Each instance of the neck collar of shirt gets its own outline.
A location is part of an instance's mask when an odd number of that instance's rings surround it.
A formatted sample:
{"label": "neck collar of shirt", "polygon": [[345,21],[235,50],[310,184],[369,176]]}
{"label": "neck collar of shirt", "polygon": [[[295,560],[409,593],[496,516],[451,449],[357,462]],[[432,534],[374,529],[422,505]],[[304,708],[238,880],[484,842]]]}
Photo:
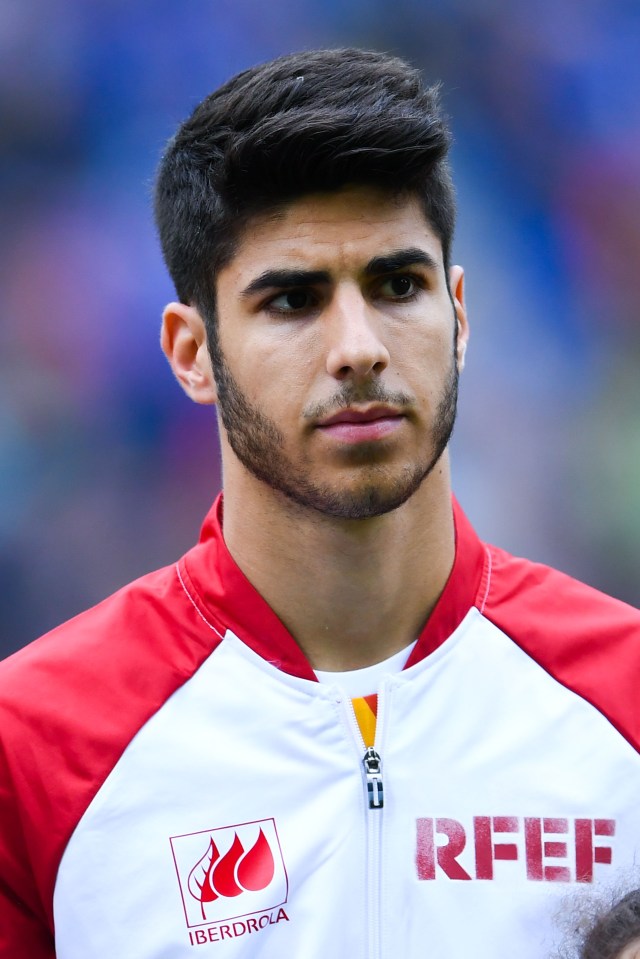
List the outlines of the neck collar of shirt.
{"label": "neck collar of shirt", "polygon": [[337,685],[344,689],[351,698],[364,698],[376,692],[383,678],[387,675],[399,672],[404,668],[408,659],[416,644],[416,641],[380,662],[360,668],[342,671],[329,671],[316,669],[315,673],[318,681],[326,685]]}
{"label": "neck collar of shirt", "polygon": [[[315,673],[297,643],[268,604],[247,579],[228,552],[222,533],[223,498],[219,494],[202,527],[199,543],[179,563],[180,573],[195,593],[215,628],[222,634],[229,629],[260,656],[286,673],[316,682]],[[456,547],[454,563],[445,586],[404,668],[414,665],[439,647],[457,627],[476,601],[481,589],[485,559],[485,549],[454,498],[453,501]]]}

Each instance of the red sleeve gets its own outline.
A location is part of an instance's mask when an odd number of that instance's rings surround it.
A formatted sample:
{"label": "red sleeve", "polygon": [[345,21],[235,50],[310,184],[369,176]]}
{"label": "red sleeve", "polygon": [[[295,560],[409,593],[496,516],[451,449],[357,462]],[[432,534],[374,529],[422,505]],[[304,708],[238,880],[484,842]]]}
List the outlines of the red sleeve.
{"label": "red sleeve", "polygon": [[31,959],[55,959],[55,952],[53,938],[49,930],[21,903],[14,899],[9,891],[0,886],[0,959],[18,959],[18,955]]}
{"label": "red sleeve", "polygon": [[513,557],[501,550],[490,547],[491,569],[489,587],[481,612],[515,642],[556,680],[589,702],[609,720],[636,750],[640,751],[640,611],[548,567]]}
{"label": "red sleeve", "polygon": [[207,625],[182,588],[174,566],[145,577],[0,663],[0,959],[43,959],[55,956],[53,898],[59,863],[75,827],[134,735],[198,667],[219,641],[219,636]]}
{"label": "red sleeve", "polygon": [[55,955],[53,932],[46,920],[33,876],[28,866],[29,860],[18,810],[7,769],[4,754],[0,759],[0,959],[16,959],[19,955],[33,959],[52,959]]}

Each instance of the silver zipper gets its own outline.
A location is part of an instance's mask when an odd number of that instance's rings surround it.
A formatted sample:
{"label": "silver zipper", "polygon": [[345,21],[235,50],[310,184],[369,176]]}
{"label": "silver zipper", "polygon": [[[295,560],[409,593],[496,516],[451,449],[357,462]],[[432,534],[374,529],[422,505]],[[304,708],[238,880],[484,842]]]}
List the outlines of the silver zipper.
{"label": "silver zipper", "polygon": [[[374,747],[366,747],[361,733],[352,703],[348,703],[348,711],[349,723],[354,734],[355,742],[365,749],[362,762],[367,789],[364,806],[366,837],[366,877],[367,915],[365,956],[369,959],[381,959],[381,940],[382,936],[381,921],[381,837],[383,813],[372,815],[370,811],[383,808],[383,796],[382,763],[380,755]],[[378,713],[375,738],[377,743],[382,742],[383,696],[387,683],[384,682],[378,692]]]}
{"label": "silver zipper", "polygon": [[383,809],[384,801],[381,758],[374,748],[370,747],[366,749],[362,762],[365,769],[369,807],[369,809]]}

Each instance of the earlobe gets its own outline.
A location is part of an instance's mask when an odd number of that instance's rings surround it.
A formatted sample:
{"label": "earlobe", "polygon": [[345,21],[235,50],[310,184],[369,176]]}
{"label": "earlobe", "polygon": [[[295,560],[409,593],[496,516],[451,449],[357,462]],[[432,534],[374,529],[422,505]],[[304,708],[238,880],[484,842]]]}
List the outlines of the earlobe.
{"label": "earlobe", "polygon": [[462,267],[457,265],[450,268],[450,288],[453,301],[457,325],[457,337],[456,356],[459,373],[464,369],[466,351],[470,332],[465,304],[464,287],[464,271]]}
{"label": "earlobe", "polygon": [[213,404],[218,400],[207,345],[207,340],[205,323],[197,309],[187,304],[172,302],[163,311],[161,333],[161,346],[178,381],[185,392],[194,402],[207,405]]}

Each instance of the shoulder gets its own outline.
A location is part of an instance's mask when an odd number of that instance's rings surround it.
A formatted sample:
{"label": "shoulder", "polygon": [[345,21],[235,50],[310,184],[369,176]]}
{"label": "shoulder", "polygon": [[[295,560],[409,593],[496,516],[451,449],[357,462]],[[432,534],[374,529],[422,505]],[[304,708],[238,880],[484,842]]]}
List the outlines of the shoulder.
{"label": "shoulder", "polygon": [[640,711],[637,694],[640,683],[640,611],[550,567],[515,557],[495,547],[488,547],[487,582],[479,603],[480,610],[485,617],[505,633],[556,680],[588,701],[603,713],[636,748],[640,748]]}
{"label": "shoulder", "polygon": [[59,860],[73,830],[133,737],[166,701],[194,673],[219,642],[218,633],[206,624],[185,592],[176,567],[167,567],[133,582],[93,608],[66,623],[0,663],[0,820],[17,826],[0,832],[0,876],[14,888],[14,895],[35,911],[42,902],[51,922],[51,897]]}
{"label": "shoulder", "polygon": [[633,643],[640,641],[640,611],[577,580],[553,568],[511,555],[503,550],[489,545],[488,554],[486,594],[483,598],[483,612],[490,619],[498,619],[517,634],[524,641],[542,633],[580,636],[594,640],[617,636],[631,638]]}
{"label": "shoulder", "polygon": [[219,635],[204,622],[183,588],[177,569],[171,565],[132,582],[96,606],[65,623],[0,663],[0,741],[15,755],[21,754],[11,746],[29,740],[31,752],[41,751],[40,757],[49,764],[77,750],[82,753],[82,762],[100,768],[119,754],[135,733],[181,684],[188,679],[219,642]]}
{"label": "shoulder", "polygon": [[0,711],[11,711],[12,704],[19,705],[22,718],[29,704],[41,711],[54,698],[56,711],[67,697],[88,698],[94,703],[113,692],[121,702],[127,692],[142,691],[156,664],[179,680],[179,675],[188,676],[199,654],[215,640],[202,630],[203,623],[183,589],[175,565],[151,573],[129,584],[97,605],[51,631],[0,663]]}

